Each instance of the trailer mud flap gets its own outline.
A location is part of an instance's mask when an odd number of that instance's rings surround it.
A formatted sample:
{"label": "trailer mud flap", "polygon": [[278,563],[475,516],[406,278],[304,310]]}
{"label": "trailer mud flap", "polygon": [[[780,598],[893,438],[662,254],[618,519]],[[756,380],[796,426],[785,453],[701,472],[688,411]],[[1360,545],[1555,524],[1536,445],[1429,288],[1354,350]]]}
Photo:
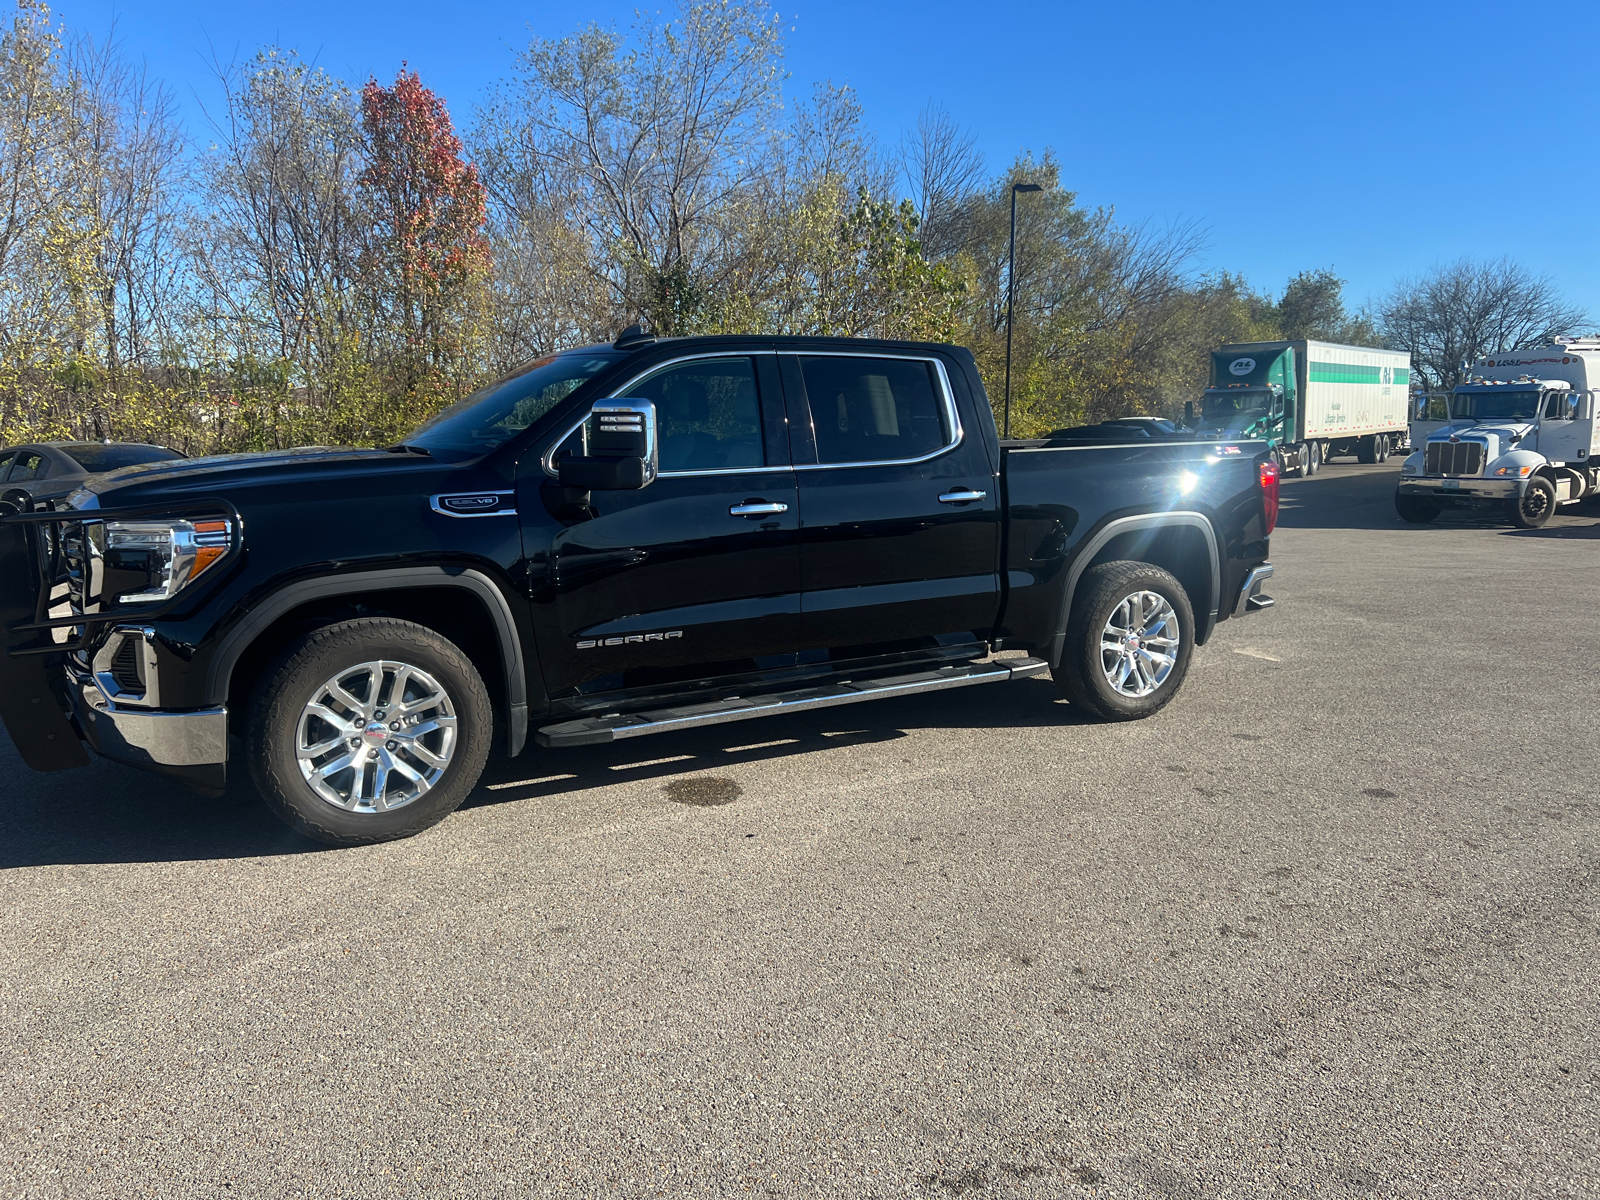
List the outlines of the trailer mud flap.
{"label": "trailer mud flap", "polygon": [[38,563],[26,524],[0,521],[0,652],[0,717],[24,762],[36,771],[55,771],[88,765],[89,759],[51,684],[61,671],[56,655],[38,654],[17,655],[13,652],[49,645],[50,631],[13,632],[14,626],[34,621],[40,584]]}

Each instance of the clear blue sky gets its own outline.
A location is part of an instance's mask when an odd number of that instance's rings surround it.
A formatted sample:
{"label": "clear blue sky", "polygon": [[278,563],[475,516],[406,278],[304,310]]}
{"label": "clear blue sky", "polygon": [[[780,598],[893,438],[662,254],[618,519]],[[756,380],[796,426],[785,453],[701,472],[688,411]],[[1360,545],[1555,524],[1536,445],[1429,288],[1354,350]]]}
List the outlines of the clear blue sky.
{"label": "clear blue sky", "polygon": [[[856,87],[878,137],[891,144],[931,99],[976,133],[991,168],[998,170],[1021,149],[1056,149],[1067,186],[1133,222],[1196,219],[1210,231],[1202,268],[1227,268],[1274,292],[1298,269],[1330,266],[1348,280],[1347,297],[1355,303],[1385,293],[1396,277],[1460,256],[1509,257],[1553,278],[1565,294],[1600,318],[1600,250],[1589,219],[1596,206],[1584,168],[1593,158],[1599,90],[1587,81],[1582,50],[1593,29],[1595,8],[1561,0],[1536,7],[1419,0],[1386,3],[978,3],[788,0],[783,5],[791,92],[808,95],[813,81],[828,79]],[[174,85],[188,110],[215,96],[206,61],[277,40],[356,84],[372,74],[389,81],[404,58],[448,101],[460,127],[487,85],[506,74],[515,48],[591,21],[628,26],[636,9],[612,0],[438,2],[330,0],[218,5],[190,0],[60,0],[56,12],[73,28],[105,33],[113,21],[127,49]]]}

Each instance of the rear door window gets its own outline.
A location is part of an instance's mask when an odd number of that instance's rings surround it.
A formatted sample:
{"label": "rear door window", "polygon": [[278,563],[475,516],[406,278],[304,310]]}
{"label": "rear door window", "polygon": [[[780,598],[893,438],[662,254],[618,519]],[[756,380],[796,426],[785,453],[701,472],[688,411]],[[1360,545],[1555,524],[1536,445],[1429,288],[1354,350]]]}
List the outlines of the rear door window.
{"label": "rear door window", "polygon": [[819,464],[890,462],[927,457],[955,443],[955,427],[946,394],[934,363],[928,360],[843,356],[801,356],[800,365],[812,419]]}
{"label": "rear door window", "polygon": [[43,456],[37,452],[22,451],[18,454],[7,481],[14,482],[42,478],[47,474],[47,465]]}

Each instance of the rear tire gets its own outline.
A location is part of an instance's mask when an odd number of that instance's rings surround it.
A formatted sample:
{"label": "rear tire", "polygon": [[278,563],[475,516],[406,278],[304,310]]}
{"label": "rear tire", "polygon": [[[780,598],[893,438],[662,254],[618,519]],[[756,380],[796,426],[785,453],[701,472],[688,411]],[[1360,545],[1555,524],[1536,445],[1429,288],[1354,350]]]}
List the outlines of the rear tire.
{"label": "rear tire", "polygon": [[1357,450],[1357,460],[1363,464],[1372,464],[1376,462],[1376,451],[1375,438],[1370,435],[1359,438]]}
{"label": "rear tire", "polygon": [[1316,474],[1320,466],[1320,458],[1319,449],[1316,442],[1308,442],[1303,444],[1302,451],[1302,464],[1301,473],[1302,477],[1309,477]]}
{"label": "rear tire", "polygon": [[1543,527],[1554,513],[1556,506],[1556,491],[1551,481],[1542,476],[1533,476],[1529,481],[1527,488],[1522,496],[1512,498],[1508,503],[1509,518],[1516,527],[1532,529]]}
{"label": "rear tire", "polygon": [[1425,524],[1433,522],[1441,512],[1439,506],[1424,498],[1396,493],[1395,507],[1402,520],[1414,524]]}
{"label": "rear tire", "polygon": [[1389,454],[1389,440],[1388,435],[1378,435],[1375,441],[1375,461],[1380,464],[1384,463],[1388,460]]}
{"label": "rear tire", "polygon": [[1183,587],[1170,573],[1146,563],[1119,560],[1092,568],[1081,580],[1068,624],[1060,667],[1053,673],[1059,691],[1067,700],[1107,721],[1137,720],[1152,715],[1172,700],[1184,682],[1194,643],[1194,624],[1191,604]]}
{"label": "rear tire", "polygon": [[356,846],[411,836],[437,823],[462,803],[482,774],[492,738],[493,716],[486,688],[475,666],[457,646],[425,626],[390,618],[364,618],[319,628],[294,643],[264,677],[252,702],[246,733],[246,760],[258,790],[274,813],[301,834],[333,846]]}

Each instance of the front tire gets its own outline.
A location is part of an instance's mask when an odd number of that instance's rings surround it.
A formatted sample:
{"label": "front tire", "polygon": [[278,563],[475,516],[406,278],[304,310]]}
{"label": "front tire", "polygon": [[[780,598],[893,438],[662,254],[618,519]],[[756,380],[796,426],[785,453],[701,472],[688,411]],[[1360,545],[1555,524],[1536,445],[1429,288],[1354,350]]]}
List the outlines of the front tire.
{"label": "front tire", "polygon": [[1509,516],[1512,523],[1518,527],[1530,529],[1544,527],[1556,509],[1556,494],[1553,484],[1544,476],[1532,476],[1525,491],[1521,497],[1513,497],[1508,503]]}
{"label": "front tire", "polygon": [[427,627],[391,618],[365,618],[323,627],[298,640],[265,676],[254,698],[246,731],[246,760],[258,789],[272,811],[299,833],[333,846],[354,846],[408,837],[437,823],[462,803],[482,774],[492,738],[493,716],[486,688],[475,666],[457,646]]}
{"label": "front tire", "polygon": [[1108,721],[1137,720],[1151,715],[1169,703],[1182,686],[1193,650],[1194,626],[1191,604],[1181,584],[1167,571],[1146,563],[1121,561],[1103,564],[1088,571],[1081,582],[1068,625],[1060,668],[1054,673],[1059,692],[1072,703]]}

